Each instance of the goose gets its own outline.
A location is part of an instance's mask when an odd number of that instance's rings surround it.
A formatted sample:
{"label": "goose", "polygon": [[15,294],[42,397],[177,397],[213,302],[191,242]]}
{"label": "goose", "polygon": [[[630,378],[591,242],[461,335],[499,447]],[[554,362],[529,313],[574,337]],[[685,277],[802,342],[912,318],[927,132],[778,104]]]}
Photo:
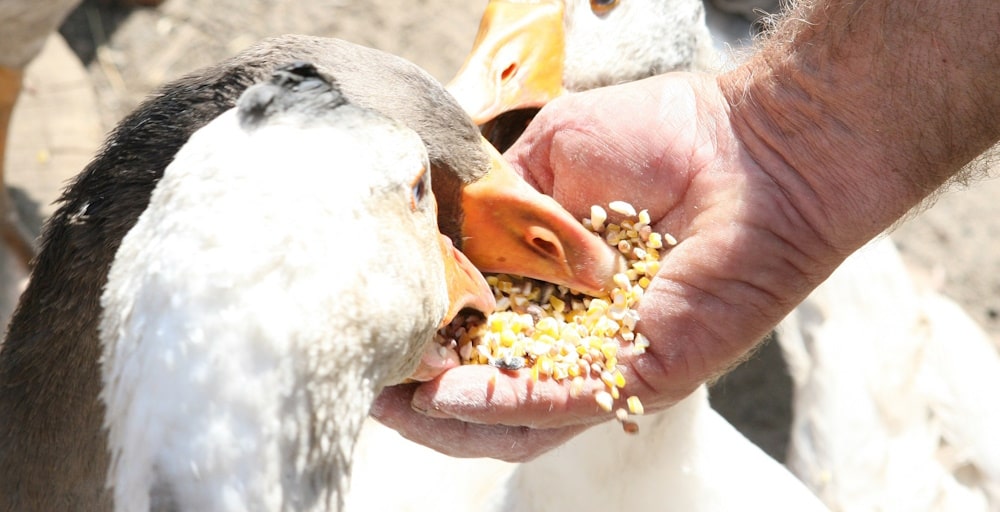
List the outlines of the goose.
{"label": "goose", "polygon": [[[639,431],[637,435],[624,434],[619,423],[611,421],[594,426],[564,444],[530,461],[517,464],[490,459],[455,459],[403,439],[399,434],[369,418],[358,441],[351,491],[347,497],[348,510],[391,510],[401,512],[540,512],[558,510],[593,512],[616,510],[651,512],[666,510],[717,512],[736,510],[823,511],[828,510],[813,493],[781,465],[748,440],[708,406],[708,389],[701,387],[668,410],[635,418]],[[386,492],[386,482],[393,482],[394,492]]]}
{"label": "goose", "polygon": [[[854,255],[779,326],[777,338],[793,380],[793,414],[787,466],[833,510],[882,508],[904,510],[997,510],[998,454],[985,432],[996,431],[998,408],[981,394],[1000,373],[995,350],[986,343],[980,329],[946,297],[918,288],[902,263],[889,236],[882,236]],[[451,84],[467,84],[480,80],[509,87],[510,95],[518,92],[514,81],[503,82],[483,70],[509,69],[505,56],[518,55],[520,37],[528,38],[532,31],[507,19],[483,20],[476,47],[462,71],[473,77],[458,76]],[[623,41],[642,42],[642,35],[611,23],[613,14],[640,4],[623,1],[594,3],[594,24],[605,20]],[[590,63],[593,75],[619,66],[592,53],[575,56]],[[523,78],[546,69],[515,67]],[[566,3],[567,19],[572,5],[579,16],[584,3]],[[700,27],[679,27],[679,33],[704,33]],[[569,70],[562,70],[565,83],[576,83]],[[463,104],[472,109],[486,102],[466,100]],[[600,3],[611,7],[602,17],[597,13]],[[565,20],[566,40],[571,40],[570,22]],[[655,19],[660,11],[650,8],[645,15]],[[620,74],[621,81],[642,77]],[[573,60],[567,42],[565,61]],[[479,89],[492,92],[497,88],[489,84]],[[701,68],[693,58],[691,68]],[[517,101],[503,100],[518,108]]]}
{"label": "goose", "polygon": [[883,237],[858,250],[778,326],[779,340],[795,387],[788,466],[834,510],[993,511],[1000,509],[1000,447],[993,437],[1000,427],[1000,408],[991,393],[1000,386],[1000,354],[986,332],[954,301],[915,281],[889,237]]}
{"label": "goose", "polygon": [[473,47],[465,62],[448,85],[448,89],[501,151],[509,147],[541,106],[562,93],[584,90],[636,80],[671,71],[713,69],[720,62],[705,20],[704,6],[700,0],[544,0],[528,3],[505,0],[490,0],[483,15]]}
{"label": "goose", "polygon": [[[151,195],[149,204],[122,240],[101,297],[102,393],[112,461],[109,478],[115,510],[340,510],[349,484],[353,443],[375,397],[383,387],[402,382],[415,371],[425,346],[433,344],[434,331],[469,304],[490,312],[493,298],[485,279],[439,234],[426,148],[417,133],[373,111],[357,107],[311,65],[301,62],[279,68],[270,81],[248,88],[234,107],[196,131],[177,153]],[[464,277],[458,303],[449,306],[449,285]]]}
{"label": "goose", "polygon": [[[102,431],[99,324],[102,310],[100,298],[121,242],[146,207],[164,168],[193,132],[232,107],[245,88],[267,77],[278,63],[300,60],[312,62],[323,72],[333,76],[349,101],[402,122],[417,132],[427,148],[438,209],[439,229],[468,256],[470,247],[493,247],[479,252],[506,255],[506,261],[472,262],[481,268],[513,266],[586,289],[602,287],[617,268],[617,257],[550,199],[511,177],[513,170],[483,141],[467,116],[439,83],[410,62],[375,50],[333,39],[291,35],[267,39],[224,62],[169,83],[118,124],[97,156],[66,189],[55,212],[45,226],[32,275],[13,315],[0,357],[0,510],[55,510],[75,503],[82,510],[108,510],[110,499],[104,485],[109,463],[106,434]],[[490,219],[509,217],[504,231],[491,231]],[[488,222],[481,230],[474,221]]]}

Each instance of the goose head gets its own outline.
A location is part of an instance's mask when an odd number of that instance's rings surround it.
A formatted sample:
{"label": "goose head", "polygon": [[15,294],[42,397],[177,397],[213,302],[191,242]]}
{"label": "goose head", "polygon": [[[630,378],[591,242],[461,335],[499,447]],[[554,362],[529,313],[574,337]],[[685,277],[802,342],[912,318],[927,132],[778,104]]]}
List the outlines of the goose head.
{"label": "goose head", "polygon": [[[469,254],[492,255],[497,261],[473,261],[481,269],[526,266],[543,279],[563,282],[582,290],[603,288],[617,269],[618,258],[550,198],[536,193],[519,179],[497,197],[493,170],[513,171],[484,141],[475,126],[442,85],[418,67],[394,56],[338,40],[304,36],[284,36],[266,40],[225,61],[167,84],[117,125],[94,160],[67,186],[52,217],[47,221],[31,278],[19,301],[0,352],[0,490],[0,508],[54,510],[76,502],[82,510],[105,510],[110,497],[103,487],[109,462],[102,401],[99,328],[102,311],[101,300],[112,265],[126,253],[119,253],[120,244],[144,212],[165,169],[193,133],[232,108],[246,88],[268,78],[278,64],[296,61],[312,61],[323,74],[335,77],[348,101],[386,116],[416,132],[427,151],[432,190],[438,203],[438,229],[455,248]],[[245,223],[242,231],[249,236],[264,235],[256,225]],[[468,203],[465,199],[481,184],[486,196]],[[500,231],[490,231],[495,222],[510,220]],[[274,187],[288,186],[278,174],[273,180]],[[462,272],[474,273],[474,268],[459,266]],[[431,245],[442,248],[440,237]],[[478,216],[473,206],[486,212]]]}
{"label": "goose head", "polygon": [[[382,115],[352,104],[310,64],[298,63],[279,69],[269,82],[249,88],[236,105],[193,134],[166,169],[142,215],[122,241],[101,300],[102,383],[112,463],[109,481],[117,510],[143,510],[168,505],[178,510],[295,509],[336,509],[347,484],[354,441],[374,397],[385,386],[401,382],[415,371],[421,354],[438,327],[463,306],[491,307],[492,295],[482,277],[463,281],[468,294],[450,305],[449,269],[470,267],[439,234],[426,147],[416,132]],[[479,274],[473,269],[457,278]]]}
{"label": "goose head", "polygon": [[283,36],[252,48],[222,67],[259,68],[261,63],[299,59],[315,62],[318,68],[336,77],[346,96],[359,105],[378,111],[415,129],[427,146],[439,208],[439,227],[481,271],[509,272],[536,277],[594,294],[608,288],[622,262],[617,254],[581,226],[579,222],[548,196],[539,193],[521,179],[489,142],[485,140],[457,102],[438,82],[412,63],[391,55],[337,40],[296,36]]}
{"label": "goose head", "polygon": [[524,125],[533,112],[555,97],[567,91],[578,91],[640,79],[665,72],[709,67],[714,57],[711,38],[704,20],[704,6],[700,0],[490,0],[484,13],[474,45],[467,59],[448,87],[477,124],[483,124],[507,112],[509,121]]}

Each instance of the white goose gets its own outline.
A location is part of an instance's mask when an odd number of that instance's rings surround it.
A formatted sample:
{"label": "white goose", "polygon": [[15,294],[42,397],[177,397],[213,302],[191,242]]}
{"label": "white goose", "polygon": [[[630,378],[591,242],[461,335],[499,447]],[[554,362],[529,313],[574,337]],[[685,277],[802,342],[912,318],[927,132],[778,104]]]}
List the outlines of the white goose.
{"label": "white goose", "polygon": [[491,0],[487,5],[474,46],[465,62],[448,87],[477,124],[483,125],[483,133],[502,151],[509,147],[541,106],[560,94],[631,81],[670,71],[715,69],[719,62],[705,19],[704,5],[698,0],[545,0],[527,3],[514,0]]}
{"label": "white goose", "polygon": [[[903,266],[890,239],[884,236],[853,257],[785,322],[779,336],[795,384],[794,414],[789,466],[832,507],[842,511],[880,507],[903,510],[974,510],[973,505],[997,510],[1000,455],[986,432],[997,431],[999,410],[981,391],[995,389],[990,383],[1000,371],[996,353],[973,322],[942,297],[923,291],[913,300],[916,288]],[[523,42],[533,31],[511,23],[498,29],[485,21],[482,26],[505,36],[479,35],[480,45],[462,71],[508,69],[504,58],[519,47],[539,49]],[[603,22],[616,38],[642,45],[642,32],[613,22],[616,11],[626,12],[642,2],[617,1],[592,3],[595,13],[603,8],[611,11],[591,17],[591,28]],[[585,2],[566,3],[566,41],[577,35],[571,23],[584,12]],[[617,61],[595,58],[589,60],[592,76],[604,69],[619,69]],[[479,89],[491,93],[500,82],[487,73],[478,78],[487,84]],[[471,77],[460,77],[458,92],[476,91]],[[695,26],[677,27],[679,34],[703,34],[700,19]],[[497,92],[497,105],[521,106],[517,101]],[[565,62],[601,54],[572,54],[567,41]],[[491,104],[478,98],[464,100],[467,108]],[[568,68],[562,72],[567,84],[577,83]],[[650,8],[644,12],[650,20],[662,11]],[[941,344],[942,335],[952,338],[946,352]],[[695,49],[704,47],[695,37],[688,42]],[[586,35],[604,36],[596,27]],[[620,74],[620,81],[642,77]],[[686,9],[695,9],[698,2],[689,1]],[[695,58],[686,63],[697,69]],[[553,44],[553,55],[562,50]],[[519,69],[524,77],[531,70]]]}
{"label": "white goose", "polygon": [[779,326],[779,339],[795,386],[792,429],[787,465],[834,510],[941,511],[1000,511],[1000,445],[995,440],[995,432],[1000,431],[1000,409],[993,395],[1000,386],[1000,356],[987,334],[953,301],[914,283],[891,240],[884,236],[855,253]]}
{"label": "white goose", "polygon": [[399,383],[412,374],[435,330],[464,304],[450,305],[446,268],[470,268],[469,291],[493,299],[484,280],[439,232],[426,148],[417,133],[374,112],[354,106],[311,65],[300,63],[280,69],[269,83],[249,88],[236,106],[195,133],[165,171],[146,209],[121,243],[101,300],[102,390],[112,461],[109,483],[113,489],[115,510],[339,510],[349,482],[354,442],[375,396],[384,386]]}

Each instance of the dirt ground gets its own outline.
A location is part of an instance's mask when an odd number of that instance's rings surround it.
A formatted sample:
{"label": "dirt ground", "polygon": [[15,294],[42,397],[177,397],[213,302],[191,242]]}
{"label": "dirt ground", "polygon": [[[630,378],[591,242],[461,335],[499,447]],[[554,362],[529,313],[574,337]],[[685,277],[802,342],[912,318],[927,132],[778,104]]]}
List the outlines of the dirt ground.
{"label": "dirt ground", "polygon": [[[194,69],[226,57],[262,37],[291,32],[338,37],[398,54],[419,64],[441,81],[447,81],[459,66],[473,40],[485,0],[370,0],[362,3],[339,0],[280,1],[276,0],[166,0],[160,7],[127,9],[110,5],[110,0],[88,0],[69,16],[60,31],[68,46],[55,37],[27,80],[26,97],[15,120],[13,151],[9,161],[9,180],[27,215],[38,226],[65,180],[77,172],[97,148],[101,137],[154,87]],[[934,207],[903,225],[893,236],[914,270],[962,304],[996,339],[1000,340],[1000,254],[994,242],[1000,234],[1000,180],[977,183],[972,191],[944,194]],[[771,343],[753,359],[715,388],[716,407],[775,457],[782,459],[787,432],[789,384],[775,343]]]}

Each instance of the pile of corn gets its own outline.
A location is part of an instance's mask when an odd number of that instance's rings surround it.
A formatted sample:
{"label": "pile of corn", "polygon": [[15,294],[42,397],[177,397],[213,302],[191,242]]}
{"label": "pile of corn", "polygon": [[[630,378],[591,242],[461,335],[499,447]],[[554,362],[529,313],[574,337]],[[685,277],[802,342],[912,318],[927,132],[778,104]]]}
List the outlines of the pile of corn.
{"label": "pile of corn", "polygon": [[628,203],[617,201],[609,204],[608,208],[624,217],[619,223],[608,223],[608,212],[600,206],[592,206],[590,218],[582,220],[584,226],[621,252],[628,264],[625,271],[614,276],[615,288],[605,297],[590,297],[561,286],[507,274],[488,275],[487,280],[497,299],[496,311],[487,317],[459,317],[440,333],[442,343],[458,351],[463,364],[489,364],[505,370],[530,369],[532,378],[570,379],[570,391],[576,396],[584,389],[587,378],[601,379],[605,389],[594,394],[597,403],[604,411],[613,411],[628,433],[637,431],[637,425],[629,419],[630,415],[642,415],[643,407],[637,396],[627,396],[624,407],[614,408],[627,382],[616,363],[622,339],[637,353],[643,352],[650,342],[634,329],[639,318],[637,306],[652,278],[660,268],[660,250],[677,242],[671,235],[653,232],[647,210],[637,211]]}

